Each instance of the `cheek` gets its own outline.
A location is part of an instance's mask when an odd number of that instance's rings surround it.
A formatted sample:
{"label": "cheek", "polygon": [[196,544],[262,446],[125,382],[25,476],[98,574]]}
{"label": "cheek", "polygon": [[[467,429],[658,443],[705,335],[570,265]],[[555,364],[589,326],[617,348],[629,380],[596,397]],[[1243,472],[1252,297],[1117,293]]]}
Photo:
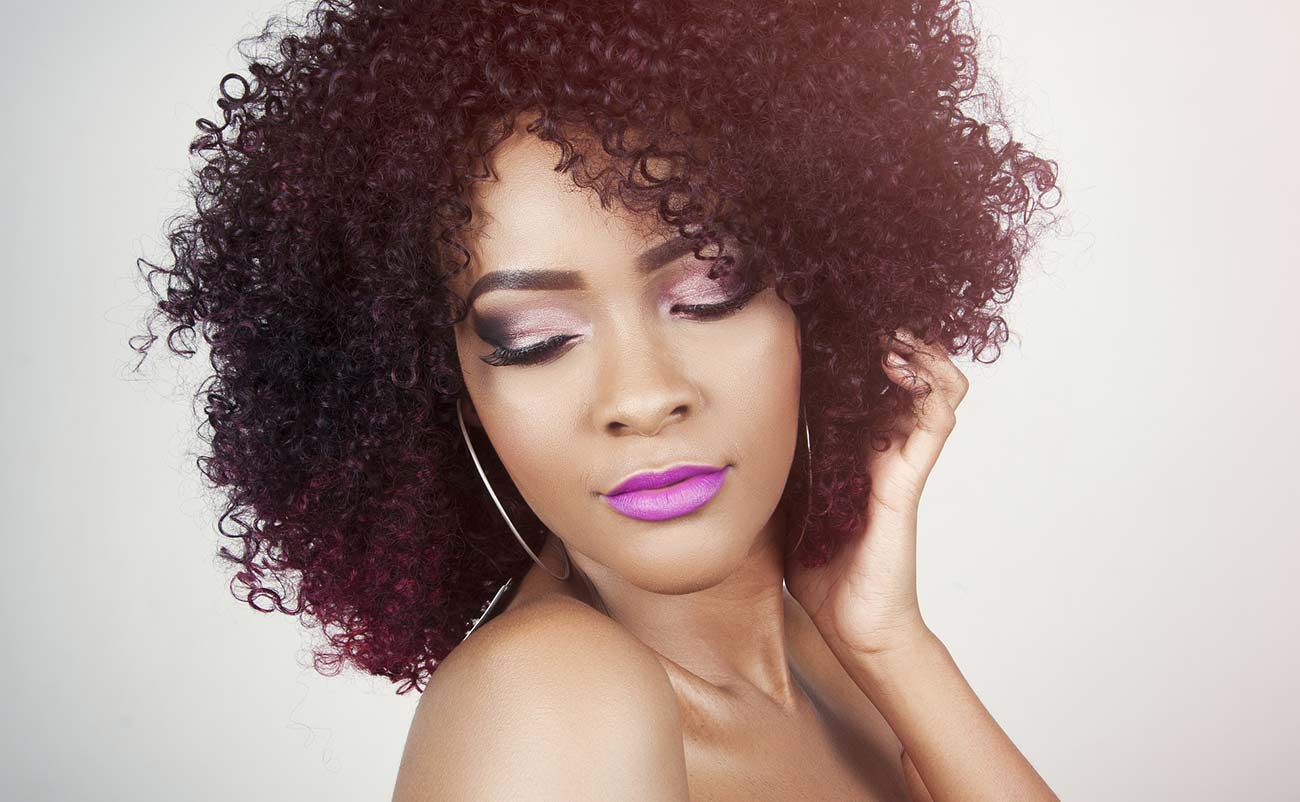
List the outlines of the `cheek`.
{"label": "cheek", "polygon": [[572,417],[580,406],[568,393],[578,391],[578,384],[551,382],[541,386],[533,386],[531,376],[544,375],[542,371],[534,372],[527,381],[519,371],[511,379],[499,376],[512,371],[485,368],[484,377],[471,391],[480,405],[479,413],[493,447],[515,486],[528,504],[550,528],[557,529],[586,499],[584,494],[591,482],[584,469],[591,463],[590,456],[576,451],[574,434],[576,423]]}
{"label": "cheek", "polygon": [[[573,422],[565,417],[576,405],[566,402],[551,388],[551,393],[529,393],[520,389],[507,393],[485,394],[492,416],[483,421],[496,452],[522,494],[535,506],[538,502],[548,505],[556,498],[572,495],[574,487],[583,482],[577,474],[583,462],[582,456],[574,452]],[[573,459],[559,460],[557,455],[569,454]]]}
{"label": "cheek", "polygon": [[714,384],[717,401],[724,407],[725,423],[740,459],[745,460],[744,471],[753,508],[761,513],[768,509],[759,500],[775,505],[785,487],[795,453],[796,431],[800,426],[801,357],[798,342],[798,323],[792,309],[777,297],[763,309],[764,314],[751,316],[752,327],[727,345],[728,360],[719,360],[712,374],[727,384]]}
{"label": "cheek", "polygon": [[580,407],[567,393],[576,391],[580,385],[573,381],[557,381],[550,371],[518,371],[497,368],[483,363],[478,355],[487,350],[472,334],[456,339],[465,384],[492,445],[516,486],[531,504],[551,490],[566,486],[571,492],[575,479],[574,475],[557,469],[555,455],[572,451],[572,421],[564,417]]}
{"label": "cheek", "polygon": [[716,400],[727,408],[727,415],[737,418],[737,424],[752,430],[751,437],[757,440],[770,440],[772,434],[789,425],[796,415],[799,401],[800,367],[797,321],[790,306],[774,297],[728,330],[726,336],[702,358],[708,360],[707,373],[711,391]]}

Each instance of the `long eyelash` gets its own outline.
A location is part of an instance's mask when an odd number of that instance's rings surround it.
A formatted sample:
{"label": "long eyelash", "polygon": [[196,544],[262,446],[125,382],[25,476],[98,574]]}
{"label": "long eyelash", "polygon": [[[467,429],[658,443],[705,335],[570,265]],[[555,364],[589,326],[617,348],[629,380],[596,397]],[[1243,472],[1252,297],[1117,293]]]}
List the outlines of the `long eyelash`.
{"label": "long eyelash", "polygon": [[744,307],[763,287],[756,285],[752,285],[737,296],[724,302],[712,304],[674,305],[671,310],[685,312],[693,316],[697,319],[708,320],[716,319],[733,313]]}
{"label": "long eyelash", "polygon": [[546,355],[565,342],[576,337],[578,335],[557,335],[543,341],[518,349],[509,348],[502,346],[497,348],[487,355],[479,357],[482,361],[495,366],[503,366],[515,364],[530,364],[541,362]]}
{"label": "long eyelash", "polygon": [[[502,366],[518,364],[537,364],[545,361],[546,357],[570,339],[574,339],[578,335],[557,335],[543,341],[518,349],[513,349],[501,346],[480,359],[489,365]],[[736,297],[723,302],[711,304],[675,305],[671,311],[687,313],[697,320],[715,320],[737,312],[764,288],[755,284]]]}

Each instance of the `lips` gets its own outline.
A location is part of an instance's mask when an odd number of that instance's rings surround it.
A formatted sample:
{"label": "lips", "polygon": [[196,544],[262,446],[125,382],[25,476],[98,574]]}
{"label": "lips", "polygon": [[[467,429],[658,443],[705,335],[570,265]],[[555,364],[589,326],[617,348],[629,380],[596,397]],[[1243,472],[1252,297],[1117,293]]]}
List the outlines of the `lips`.
{"label": "lips", "polygon": [[621,483],[612,493],[602,495],[611,508],[623,515],[641,520],[664,520],[685,515],[703,506],[714,497],[721,488],[730,470],[729,464],[720,469],[709,466],[687,465],[656,473],[641,473]]}
{"label": "lips", "polygon": [[688,464],[674,467],[663,471],[655,472],[648,471],[636,474],[622,482],[607,494],[611,496],[633,491],[645,490],[665,487],[704,473],[711,473],[721,470],[721,468],[707,465],[693,464]]}

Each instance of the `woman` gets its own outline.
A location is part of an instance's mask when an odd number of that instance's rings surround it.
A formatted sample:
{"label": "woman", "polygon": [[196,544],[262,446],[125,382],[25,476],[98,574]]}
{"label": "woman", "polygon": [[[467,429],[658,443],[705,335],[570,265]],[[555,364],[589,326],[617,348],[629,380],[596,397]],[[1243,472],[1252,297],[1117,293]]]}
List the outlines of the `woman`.
{"label": "woman", "polygon": [[191,355],[196,330],[209,342],[214,374],[202,390],[213,452],[200,461],[206,476],[230,493],[221,531],[235,540],[235,593],[255,608],[304,615],[328,635],[316,665],[331,672],[346,662],[422,691],[397,781],[394,799],[846,799],[915,800],[1056,799],[974,695],[918,608],[915,574],[917,504],[968,384],[950,357],[966,350],[978,358],[1007,337],[999,308],[1014,288],[1036,210],[1055,184],[1055,167],[968,114],[976,95],[974,43],[951,2],[742,4],[483,2],[322,2],[302,29],[263,32],[280,56],[223,81],[224,125],[201,120],[196,213],[172,226],[173,265],[148,265],[172,350]]}

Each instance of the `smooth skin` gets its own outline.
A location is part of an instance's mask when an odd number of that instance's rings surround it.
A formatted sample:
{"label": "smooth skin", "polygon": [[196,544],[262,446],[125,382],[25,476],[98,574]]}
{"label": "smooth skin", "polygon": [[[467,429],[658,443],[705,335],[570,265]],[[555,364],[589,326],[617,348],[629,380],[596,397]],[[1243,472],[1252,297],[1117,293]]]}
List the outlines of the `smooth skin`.
{"label": "smooth skin", "polygon": [[917,599],[916,572],[917,519],[921,492],[956,421],[956,411],[970,384],[942,347],[922,341],[909,331],[897,331],[883,362],[889,378],[913,394],[913,415],[895,426],[886,451],[867,450],[872,481],[866,529],[823,568],[808,569],[792,560],[786,563],[786,584],[848,673],[886,718],[904,746],[903,765],[910,793],[916,802],[980,802],[998,800],[1055,801],[1057,797],[994,720],[960,672],[948,651],[923,621]]}
{"label": "smooth skin", "polygon": [[[519,130],[493,153],[494,179],[474,199],[481,226],[460,291],[496,270],[567,269],[582,277],[583,288],[493,291],[480,296],[456,335],[468,397],[466,423],[496,451],[516,488],[550,533],[539,557],[558,572],[562,539],[576,576],[563,584],[533,565],[507,609],[481,627],[439,665],[416,708],[393,800],[490,800],[909,800],[1056,799],[982,706],[918,611],[915,577],[916,511],[923,485],[954,422],[967,382],[943,351],[900,331],[891,349],[906,355],[906,367],[887,367],[887,376],[915,393],[914,416],[899,424],[889,451],[867,455],[874,482],[868,528],[829,565],[809,571],[787,557],[786,512],[777,505],[794,463],[799,403],[800,333],[793,311],[769,287],[732,315],[704,322],[681,313],[682,305],[725,301],[725,290],[700,277],[709,264],[686,253],[649,273],[638,262],[665,241],[665,233],[601,206],[553,169],[560,150]],[[671,521],[639,522],[614,513],[598,495],[632,473],[687,461],[732,465],[726,485],[703,509]],[[499,346],[524,347],[558,335],[570,337],[552,358],[534,365],[489,365],[482,358]],[[502,549],[520,548],[503,524]],[[935,393],[921,394],[917,376],[934,384]]]}

